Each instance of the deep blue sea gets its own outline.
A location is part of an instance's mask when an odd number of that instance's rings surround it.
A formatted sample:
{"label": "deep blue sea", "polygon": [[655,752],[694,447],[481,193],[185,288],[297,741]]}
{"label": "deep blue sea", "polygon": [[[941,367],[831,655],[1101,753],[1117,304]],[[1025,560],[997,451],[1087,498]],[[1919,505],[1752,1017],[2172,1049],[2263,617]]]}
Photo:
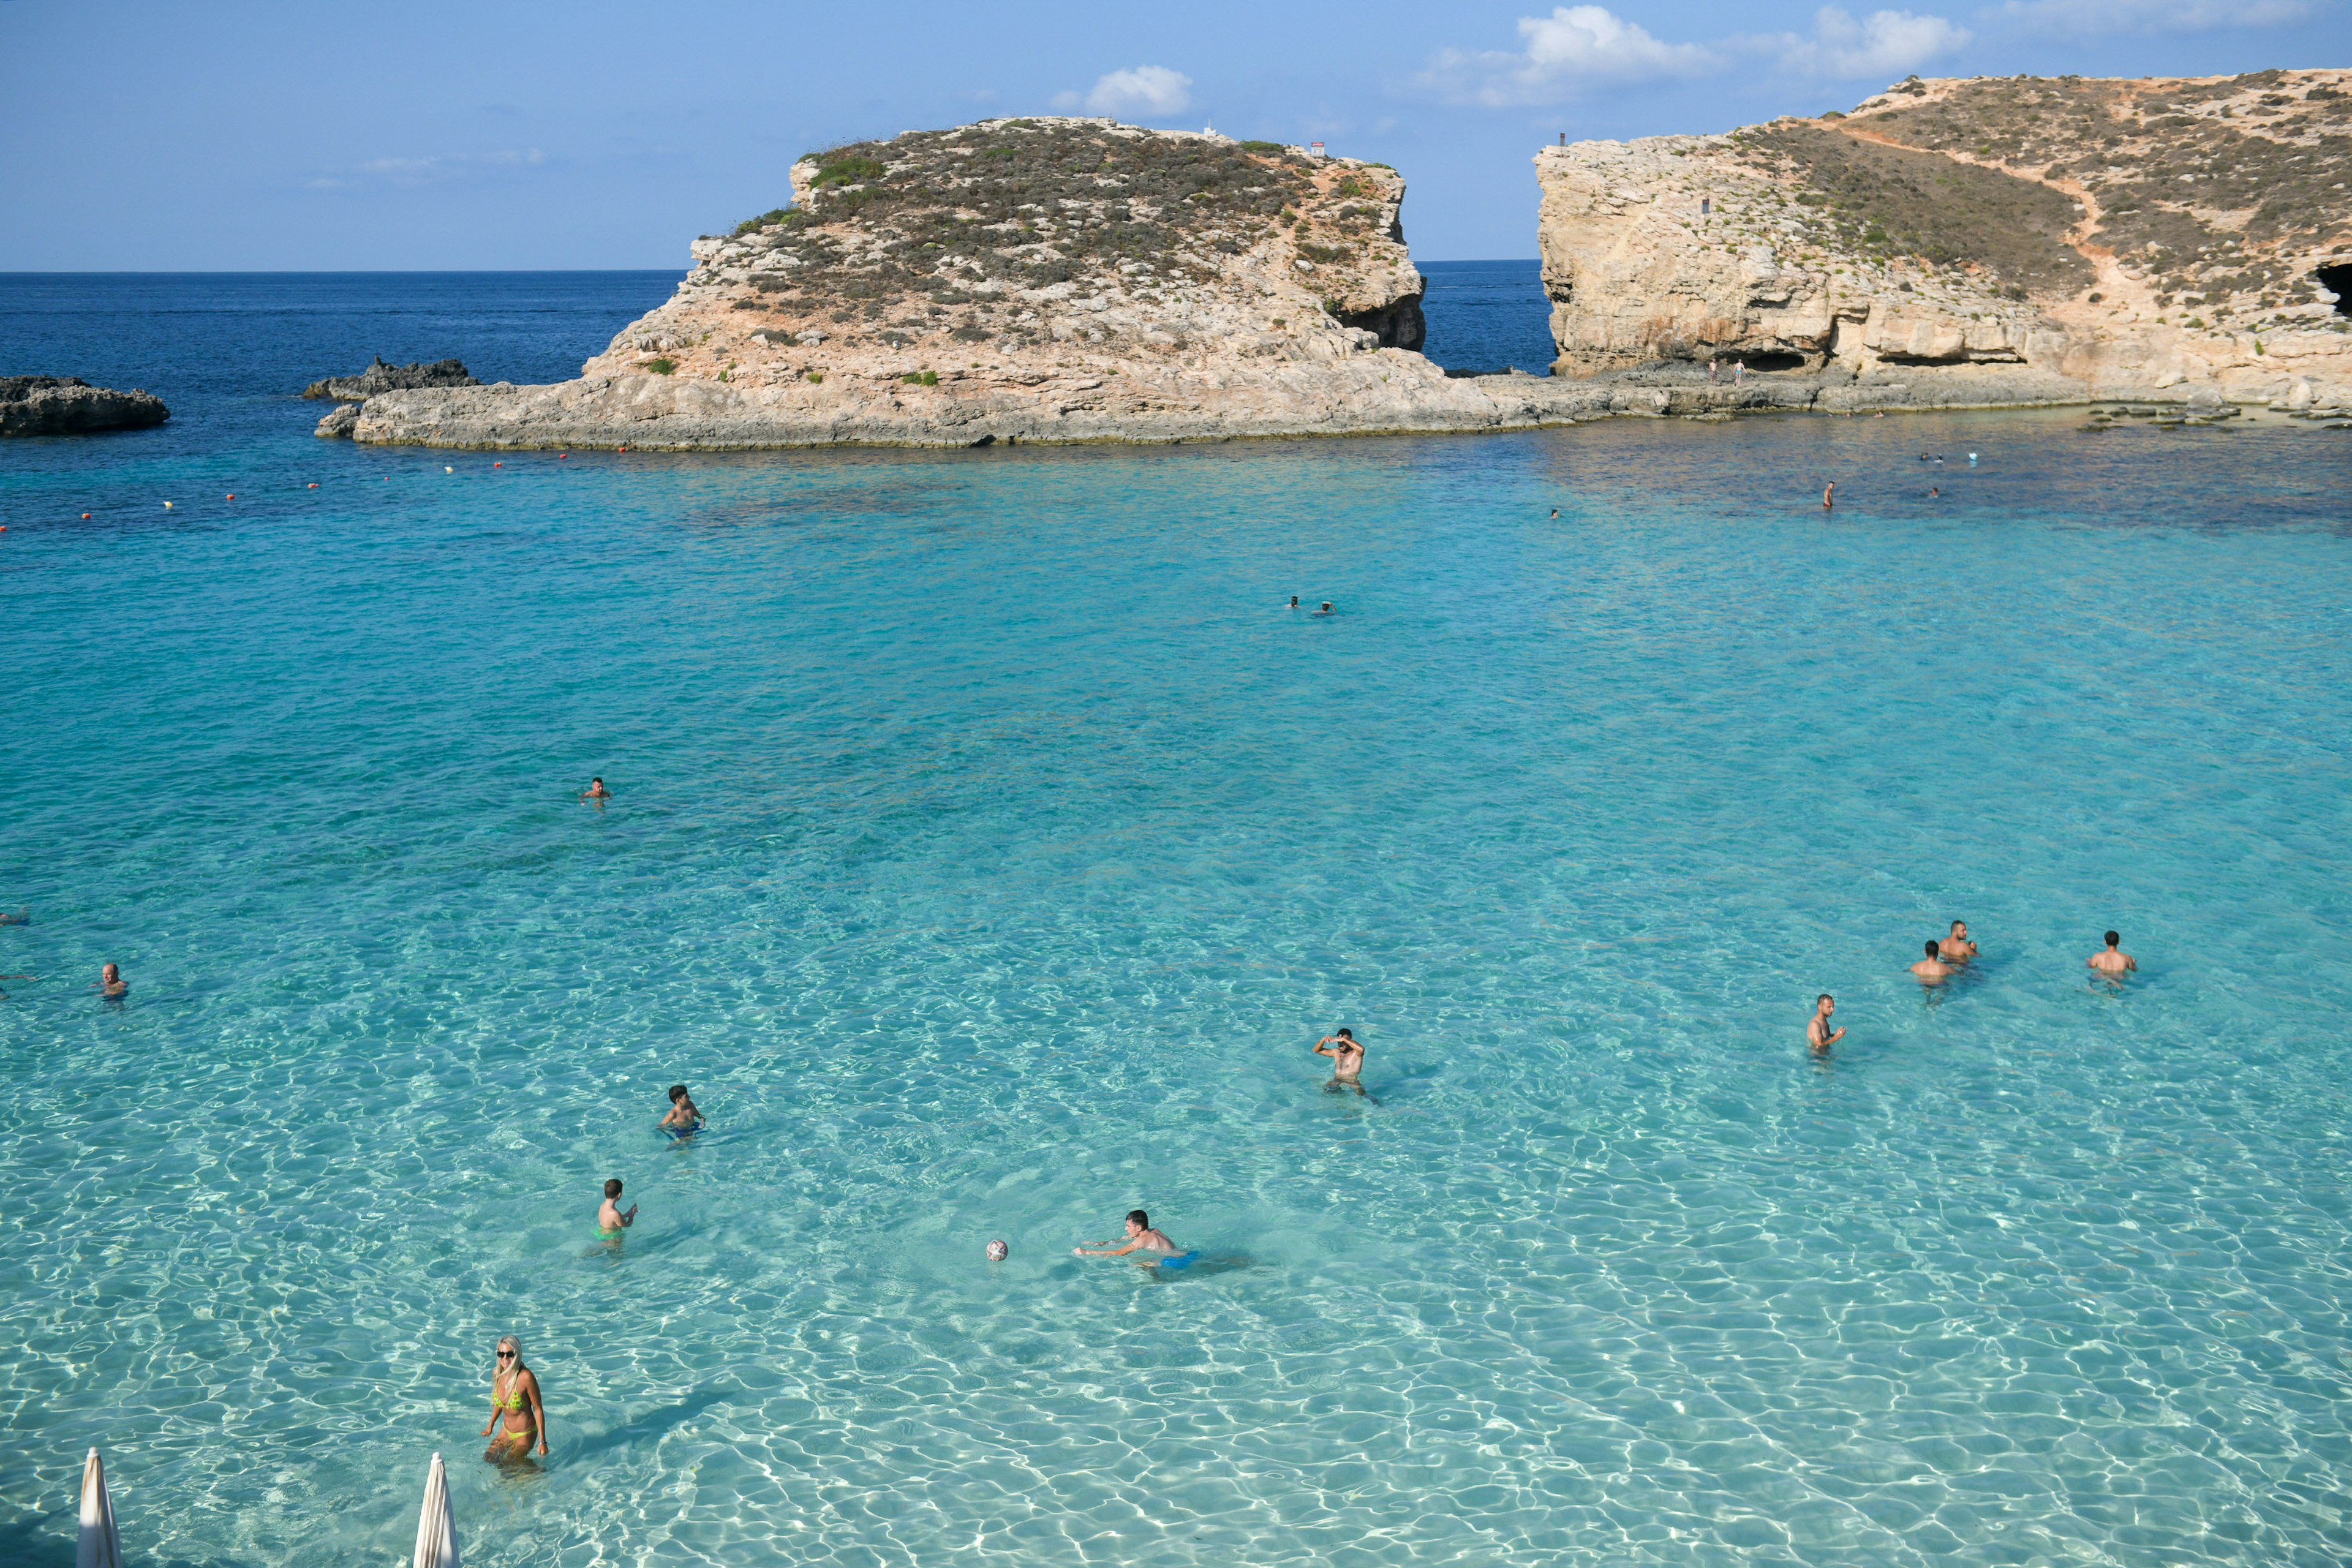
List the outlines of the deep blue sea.
{"label": "deep blue sea", "polygon": [[[2070,413],[1610,423],[1530,435],[933,453],[482,455],[316,441],[301,384],[385,358],[460,356],[488,379],[563,376],[674,281],[647,275],[0,279],[0,366],[155,389],[175,411],[158,431],[0,447],[0,1562],[67,1564],[82,1453],[103,1447],[131,1561],[184,1568],[390,1564],[410,1548],[428,1458],[445,1454],[468,1564],[940,1565],[1900,1564],[2330,1567],[2352,1557],[2352,446],[2300,429],[2082,431]],[[1486,368],[1542,349],[1507,270],[1432,287],[1433,346]],[[519,1474],[482,1461],[494,1339],[509,1331],[545,1386],[551,1456]],[[1069,1256],[1138,1205],[1203,1260],[1176,1276]],[[1925,992],[1905,967],[1958,916],[1983,948],[1960,979]],[[1369,1045],[1364,1096],[1332,1089],[1313,1043],[1345,1024]],[[654,1125],[682,1080],[711,1130],[676,1147]],[[606,1177],[642,1212],[617,1247],[593,1234]],[[2111,926],[2140,967],[2116,985],[2083,966]],[[1821,991],[1850,1033],[1822,1060],[1802,1036]]]}

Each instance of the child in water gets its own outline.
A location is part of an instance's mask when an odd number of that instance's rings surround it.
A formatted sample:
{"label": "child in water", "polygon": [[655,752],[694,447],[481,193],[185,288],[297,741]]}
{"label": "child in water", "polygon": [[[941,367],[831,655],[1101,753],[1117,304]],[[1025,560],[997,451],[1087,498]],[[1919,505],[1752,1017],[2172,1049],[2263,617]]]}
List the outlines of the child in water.
{"label": "child in water", "polygon": [[626,1212],[618,1208],[617,1200],[624,1191],[624,1184],[619,1178],[606,1180],[604,1188],[604,1197],[598,1215],[597,1226],[599,1238],[609,1242],[620,1240],[625,1229],[633,1225],[638,1210],[634,1203]]}
{"label": "child in water", "polygon": [[1130,1211],[1125,1220],[1126,1242],[1116,1247],[1106,1244],[1073,1247],[1073,1256],[1115,1258],[1139,1251],[1150,1255],[1136,1260],[1148,1267],[1155,1266],[1183,1267],[1199,1256],[1194,1252],[1184,1252],[1163,1232],[1151,1226],[1147,1212],[1140,1209]]}
{"label": "child in water", "polygon": [[667,1093],[672,1107],[658,1125],[676,1140],[684,1141],[702,1130],[705,1123],[686,1085],[672,1085]]}

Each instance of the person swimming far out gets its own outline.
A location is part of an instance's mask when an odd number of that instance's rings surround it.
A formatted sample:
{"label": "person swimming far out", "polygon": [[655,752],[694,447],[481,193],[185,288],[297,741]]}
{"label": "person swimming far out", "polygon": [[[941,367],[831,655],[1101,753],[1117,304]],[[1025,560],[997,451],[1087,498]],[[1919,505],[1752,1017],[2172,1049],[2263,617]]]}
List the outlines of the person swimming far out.
{"label": "person swimming far out", "polygon": [[1831,481],[1826,484],[1822,496],[1822,504],[1826,510],[1833,508],[1834,481]]}
{"label": "person swimming far out", "polygon": [[1332,602],[1326,601],[1321,603],[1320,607],[1312,614],[1318,616],[1328,616],[1334,614],[1334,606]]}
{"label": "person swimming far out", "polygon": [[22,926],[30,924],[28,910],[20,910],[15,913],[0,912],[0,926]]}
{"label": "person swimming far out", "polygon": [[1294,595],[1289,597],[1286,608],[1296,610],[1301,607],[1300,600],[1298,595]]}
{"label": "person swimming far out", "polygon": [[1831,1021],[1834,1009],[1834,999],[1830,994],[1821,994],[1817,999],[1816,1012],[1809,1022],[1807,1032],[1809,1046],[1816,1055],[1824,1055],[1846,1031],[1843,1026],[1832,1029]]}
{"label": "person swimming far out", "polygon": [[1938,984],[1958,972],[1957,966],[1944,962],[1940,956],[1940,944],[1936,939],[1928,939],[1925,945],[1926,957],[1909,967],[1909,972],[1924,984],[1932,985]]}
{"label": "person swimming far out", "polygon": [[2089,968],[2112,977],[2137,971],[2136,959],[2119,949],[2119,932],[2110,930],[2104,934],[2105,949],[2090,957],[2086,962]]}
{"label": "person swimming far out", "polygon": [[633,1226],[638,1211],[637,1205],[634,1204],[625,1212],[618,1207],[617,1200],[624,1191],[624,1183],[618,1178],[611,1178],[604,1184],[604,1198],[596,1219],[599,1240],[615,1242],[621,1239],[626,1228]]}
{"label": "person swimming far out", "polygon": [[705,1122],[686,1085],[672,1085],[667,1091],[670,1108],[658,1125],[675,1140],[683,1142],[704,1129]]}
{"label": "person swimming far out", "polygon": [[1163,1232],[1151,1226],[1147,1212],[1139,1208],[1129,1212],[1124,1222],[1127,1239],[1123,1244],[1097,1243],[1073,1247],[1073,1256],[1115,1258],[1140,1251],[1148,1255],[1136,1260],[1140,1266],[1179,1269],[1188,1266],[1199,1257],[1197,1250],[1182,1250]]}
{"label": "person swimming far out", "polygon": [[594,776],[587,788],[581,793],[580,799],[586,800],[603,801],[610,798],[610,794],[601,776]]}
{"label": "person swimming far out", "polygon": [[504,1431],[498,1431],[485,1458],[495,1463],[507,1463],[529,1456],[535,1437],[538,1454],[544,1458],[548,1453],[546,1424],[539,1379],[522,1362],[518,1338],[508,1334],[498,1341],[492,1394],[492,1418],[481,1435],[489,1437],[504,1420]]}

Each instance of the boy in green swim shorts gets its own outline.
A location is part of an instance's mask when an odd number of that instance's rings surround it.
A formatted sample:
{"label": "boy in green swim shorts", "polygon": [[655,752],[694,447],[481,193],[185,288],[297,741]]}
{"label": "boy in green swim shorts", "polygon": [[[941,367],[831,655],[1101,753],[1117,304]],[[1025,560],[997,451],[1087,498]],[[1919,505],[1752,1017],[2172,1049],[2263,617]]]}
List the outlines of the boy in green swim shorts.
{"label": "boy in green swim shorts", "polygon": [[604,1197],[598,1215],[597,1225],[599,1238],[607,1241],[618,1241],[626,1228],[633,1225],[637,1214],[637,1205],[633,1204],[625,1212],[618,1208],[617,1200],[624,1191],[624,1184],[619,1178],[606,1180],[604,1188]]}

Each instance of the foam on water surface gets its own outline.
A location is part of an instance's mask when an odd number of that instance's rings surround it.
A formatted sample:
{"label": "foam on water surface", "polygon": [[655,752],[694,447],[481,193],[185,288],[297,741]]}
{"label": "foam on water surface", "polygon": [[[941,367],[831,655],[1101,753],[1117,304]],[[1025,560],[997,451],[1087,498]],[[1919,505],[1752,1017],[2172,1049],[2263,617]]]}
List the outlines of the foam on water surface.
{"label": "foam on water surface", "polygon": [[[1,1021],[0,1555],[58,1559],[83,1448],[105,1446],[127,1546],[161,1563],[382,1563],[412,1540],[426,1456],[442,1450],[469,1562],[810,1563],[2336,1563],[2347,1548],[2347,457],[2306,432],[2078,434],[2066,416],[1612,426],[1520,437],[1054,452],[682,458],[383,452],[310,440],[315,406],[251,398],[148,437],[0,452],[8,808],[0,900],[36,922],[0,930]],[[554,1455],[522,1479],[478,1464],[494,1338],[510,1331],[546,1384]],[[1140,1205],[1201,1262],[1174,1275],[1067,1255]],[[1985,947],[1969,973],[1925,996],[1902,967],[1957,915]],[[1312,1042],[1346,1022],[1367,1041],[1366,1097],[1328,1092]],[[655,1131],[670,1082],[690,1083],[711,1130],[675,1146]],[[618,1248],[591,1234],[605,1175],[644,1210]],[[2120,989],[2082,968],[2109,924],[2143,965]],[[1818,990],[1852,1031],[1826,1063],[1801,1038]],[[83,988],[112,959],[134,987],[119,1006]]]}

